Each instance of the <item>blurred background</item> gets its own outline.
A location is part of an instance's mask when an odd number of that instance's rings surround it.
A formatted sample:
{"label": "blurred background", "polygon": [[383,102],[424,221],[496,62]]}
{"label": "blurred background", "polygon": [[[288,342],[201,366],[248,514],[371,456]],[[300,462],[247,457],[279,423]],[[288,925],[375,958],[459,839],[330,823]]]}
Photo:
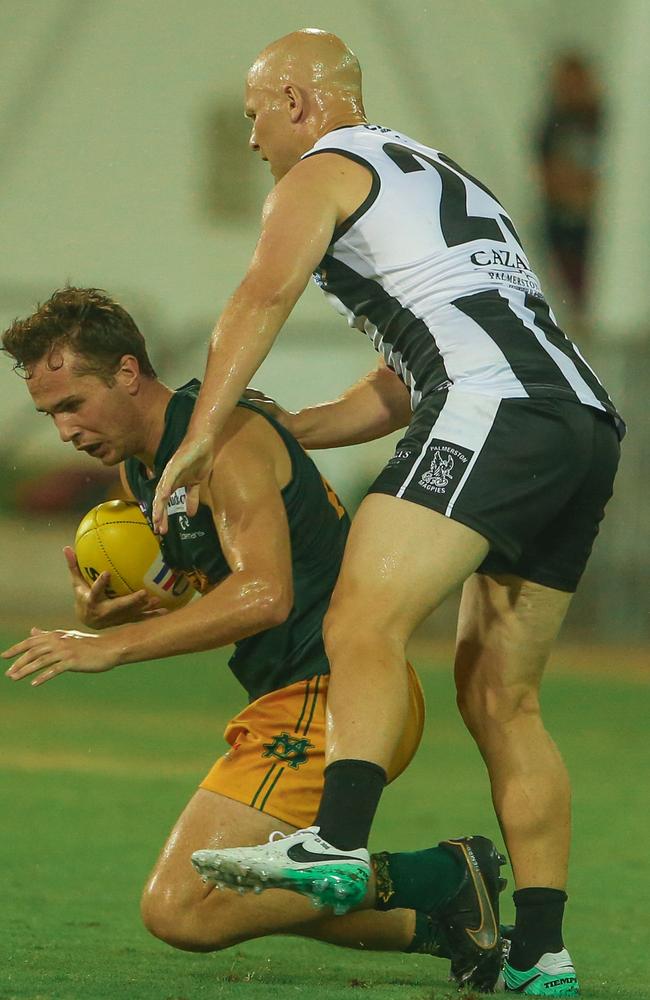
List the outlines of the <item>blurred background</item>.
{"label": "blurred background", "polygon": [[[369,120],[389,125],[445,151],[492,188],[513,217],[560,322],[598,372],[630,426],[617,491],[564,636],[585,644],[611,641],[641,648],[650,638],[647,597],[650,574],[648,503],[650,328],[647,306],[650,270],[646,233],[650,211],[650,68],[644,40],[650,37],[650,7],[645,0],[517,0],[436,0],[332,0],[328,3],[195,0],[183,5],[167,0],[3,0],[0,9],[0,318],[2,329],[66,283],[103,287],[132,313],[147,339],[153,361],[163,381],[174,386],[202,373],[208,337],[218,313],[243,273],[255,242],[261,205],[272,181],[265,165],[248,152],[242,97],[245,71],[264,44],[298,27],[317,26],[340,34],[361,59]],[[113,485],[91,459],[63,447],[46,420],[35,414],[25,388],[5,356],[0,359],[0,539],[3,554],[0,617],[5,624],[71,625],[72,619],[62,547],[86,509],[110,495]],[[290,409],[335,396],[375,364],[375,356],[364,337],[348,330],[315,288],[308,288],[255,382]],[[315,456],[352,509],[392,450],[393,441]],[[450,636],[453,605],[429,626],[440,637]]]}

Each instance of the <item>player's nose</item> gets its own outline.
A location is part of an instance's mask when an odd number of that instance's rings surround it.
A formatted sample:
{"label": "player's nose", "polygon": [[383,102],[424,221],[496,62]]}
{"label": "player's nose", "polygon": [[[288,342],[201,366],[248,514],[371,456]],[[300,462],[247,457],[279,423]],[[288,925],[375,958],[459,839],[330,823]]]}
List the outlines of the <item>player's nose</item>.
{"label": "player's nose", "polygon": [[63,414],[55,414],[54,417],[57,430],[62,441],[66,443],[74,440],[79,433],[79,429],[75,427],[70,417]]}

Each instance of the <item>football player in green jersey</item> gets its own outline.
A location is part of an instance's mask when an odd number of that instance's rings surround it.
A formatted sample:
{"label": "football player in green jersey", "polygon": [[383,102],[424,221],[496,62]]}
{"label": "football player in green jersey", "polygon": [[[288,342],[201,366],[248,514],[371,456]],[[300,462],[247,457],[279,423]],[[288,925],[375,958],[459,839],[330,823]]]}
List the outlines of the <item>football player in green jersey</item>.
{"label": "football player in green jersey", "polygon": [[[144,592],[108,600],[106,574],[89,587],[80,575],[72,549],[66,549],[79,619],[102,634],[37,630],[2,655],[15,661],[7,673],[12,680],[29,678],[35,687],[69,671],[100,673],[125,664],[236,644],[231,666],[251,701],[228,725],[225,736],[231,747],[213,766],[172,830],[143,893],[142,916],[152,934],[181,949],[210,952],[267,933],[292,932],[349,947],[426,952],[450,956],[458,979],[468,974],[469,965],[460,963],[472,938],[465,930],[480,927],[494,963],[498,938],[499,856],[491,842],[481,837],[462,838],[416,854],[383,854],[377,857],[377,874],[357,911],[334,920],[328,909],[317,920],[296,921],[295,897],[276,893],[257,898],[222,891],[198,879],[189,858],[198,848],[246,846],[268,838],[273,831],[289,834],[313,821],[323,784],[328,666],[322,641],[322,621],[337,575],[348,530],[348,515],[307,454],[284,428],[250,401],[242,400],[228,421],[210,473],[201,485],[199,509],[190,516],[181,490],[169,507],[169,529],[162,543],[167,563],[190,574],[203,597],[164,615]],[[68,288],[54,294],[32,317],[14,323],[2,343],[21,369],[36,408],[50,417],[62,439],[110,467],[120,464],[123,483],[148,516],[160,473],[186,432],[200,386],[194,381],[173,392],[157,378],[138,328],[122,307],[95,289]],[[409,763],[421,736],[423,709],[418,680],[411,671],[411,701],[404,736],[390,769],[394,777]]]}

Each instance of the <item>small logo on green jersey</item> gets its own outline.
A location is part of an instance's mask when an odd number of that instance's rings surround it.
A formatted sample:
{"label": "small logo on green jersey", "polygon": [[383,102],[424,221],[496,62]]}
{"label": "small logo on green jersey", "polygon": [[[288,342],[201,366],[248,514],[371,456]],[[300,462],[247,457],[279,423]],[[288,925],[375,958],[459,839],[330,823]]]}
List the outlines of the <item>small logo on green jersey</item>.
{"label": "small logo on green jersey", "polygon": [[285,731],[276,736],[272,737],[272,742],[264,744],[264,752],[262,756],[267,758],[274,757],[288,764],[291,768],[296,769],[301,765],[307,762],[308,756],[307,751],[315,746],[308,739],[294,737]]}

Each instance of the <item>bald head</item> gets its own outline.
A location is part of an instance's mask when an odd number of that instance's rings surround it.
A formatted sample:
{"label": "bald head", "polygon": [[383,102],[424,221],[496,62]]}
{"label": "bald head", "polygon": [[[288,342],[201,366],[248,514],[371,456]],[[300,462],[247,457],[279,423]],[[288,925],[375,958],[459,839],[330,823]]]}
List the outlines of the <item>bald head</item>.
{"label": "bald head", "polygon": [[249,71],[246,83],[246,114],[253,123],[250,146],[270,163],[275,180],[281,179],[315,143],[320,137],[336,128],[366,122],[361,93],[361,72],[357,58],[337,36],[317,29],[302,29],[285,36],[267,46],[256,59]]}
{"label": "bald head", "polygon": [[246,114],[253,124],[250,141],[251,147],[270,163],[273,176],[279,181],[322,136],[344,125],[357,125],[366,121],[361,94],[361,71],[357,57],[338,37],[316,28],[303,28],[273,42],[261,52],[249,70],[246,80]]}
{"label": "bald head", "polygon": [[358,59],[339,37],[319,29],[309,28],[293,32],[273,42],[262,51],[251,67],[249,78],[282,85],[291,82],[310,90],[325,94],[332,100],[339,98],[347,102],[354,101],[362,108],[361,71]]}

